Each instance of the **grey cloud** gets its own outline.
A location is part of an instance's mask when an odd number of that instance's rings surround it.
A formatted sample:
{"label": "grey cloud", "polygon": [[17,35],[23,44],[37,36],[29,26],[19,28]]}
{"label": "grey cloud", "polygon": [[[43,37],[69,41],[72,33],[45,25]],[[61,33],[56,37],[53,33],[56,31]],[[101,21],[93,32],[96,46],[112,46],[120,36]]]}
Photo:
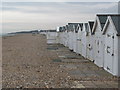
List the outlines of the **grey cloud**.
{"label": "grey cloud", "polygon": [[[94,2],[96,3],[86,2],[88,3],[80,2],[62,2],[56,2],[58,3],[52,2],[21,2],[17,3],[9,2],[5,2],[7,3],[3,3],[3,8],[2,6],[3,11],[9,11],[13,13],[16,11],[18,12],[27,13],[28,15],[28,16],[32,14],[43,14],[47,15],[47,19],[46,20],[46,16],[41,18],[43,18],[42,21],[40,17],[37,17],[39,22],[37,22],[34,20],[34,17],[32,17],[33,19],[32,19],[34,23],[31,24],[30,22],[22,23],[4,23],[4,30],[12,31],[12,30],[29,29],[31,28],[32,30],[32,25],[36,30],[39,27],[44,29],[48,29],[57,27],[58,26],[63,25],[69,22],[78,22],[85,21],[85,22],[89,19],[93,19],[94,15],[97,13],[116,13],[117,11],[117,6],[116,4],[108,8],[104,8],[105,5],[106,7],[112,4],[113,3],[102,3]],[[34,7],[38,9],[31,9]],[[27,9],[22,8],[24,7],[27,7]],[[23,20],[26,20],[25,16]],[[99,7],[102,6],[104,6],[103,7]],[[17,27],[20,26],[22,27]],[[31,18],[30,16],[29,18]],[[10,30],[8,30],[9,28]],[[29,7],[31,8],[28,8]],[[17,19],[16,20],[17,22]],[[84,20],[81,20],[82,19]]]}

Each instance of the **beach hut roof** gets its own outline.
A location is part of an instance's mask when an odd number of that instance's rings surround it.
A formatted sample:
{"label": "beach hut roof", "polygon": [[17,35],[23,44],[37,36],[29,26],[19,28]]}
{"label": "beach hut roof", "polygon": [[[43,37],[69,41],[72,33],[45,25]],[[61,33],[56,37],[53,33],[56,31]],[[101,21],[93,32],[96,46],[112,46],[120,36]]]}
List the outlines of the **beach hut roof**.
{"label": "beach hut roof", "polygon": [[120,13],[119,15],[115,15],[111,16],[111,18],[114,24],[117,31],[118,35],[120,35]]}
{"label": "beach hut roof", "polygon": [[89,31],[88,27],[88,23],[84,23],[85,27],[86,35],[88,35]]}
{"label": "beach hut roof", "polygon": [[86,32],[90,32],[88,30],[88,23],[85,23],[85,28]]}
{"label": "beach hut roof", "polygon": [[[97,14],[96,16],[98,17],[101,27],[101,31],[103,31],[103,29],[107,20],[107,17],[110,16],[114,16],[116,14]],[[93,26],[93,34],[95,32],[96,22],[97,24],[96,20]]]}
{"label": "beach hut roof", "polygon": [[[118,15],[112,15],[108,17],[111,17],[112,20],[116,30],[117,30],[117,35],[120,36],[120,14],[116,14]],[[108,26],[105,25],[104,29],[105,28]],[[105,31],[105,29],[103,32],[104,35]],[[107,20],[106,24],[109,22]],[[108,18],[108,20],[109,20],[109,19]]]}
{"label": "beach hut roof", "polygon": [[106,22],[107,18],[108,15],[106,14],[102,14],[104,15],[100,14],[96,15],[98,16],[101,26],[102,30]]}
{"label": "beach hut roof", "polygon": [[92,30],[94,23],[94,21],[88,21],[91,31]]}
{"label": "beach hut roof", "polygon": [[69,27],[69,31],[73,31],[75,29],[73,27],[74,23],[68,23]]}
{"label": "beach hut roof", "polygon": [[92,30],[94,23],[94,21],[88,21],[88,22],[90,29],[91,34],[92,34]]}
{"label": "beach hut roof", "polygon": [[83,28],[83,23],[79,23],[78,26],[79,27],[81,28],[81,32]]}

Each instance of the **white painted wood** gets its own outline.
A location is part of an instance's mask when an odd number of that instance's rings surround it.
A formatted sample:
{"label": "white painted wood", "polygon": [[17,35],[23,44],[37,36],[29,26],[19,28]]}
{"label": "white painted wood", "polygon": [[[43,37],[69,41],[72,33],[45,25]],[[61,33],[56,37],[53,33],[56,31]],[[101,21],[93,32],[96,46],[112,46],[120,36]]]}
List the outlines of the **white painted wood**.
{"label": "white painted wood", "polygon": [[[119,66],[116,66],[117,69],[114,68],[114,72],[116,69],[116,72],[119,71],[117,72],[119,73],[115,73],[119,76],[120,76],[120,35],[118,38],[118,43],[117,41],[118,45],[117,43],[118,47],[118,52],[119,53],[115,54],[119,56],[115,58],[118,60],[118,64],[117,65]],[[116,63],[117,63],[117,62],[116,61]]]}
{"label": "white painted wood", "polygon": [[105,44],[104,59],[104,69],[111,73],[112,74],[116,76],[120,76],[119,69],[120,71],[120,64],[119,59],[120,61],[120,55],[119,57],[120,51],[119,52],[120,48],[119,50],[120,46],[120,36],[116,36],[117,34],[117,30],[115,28],[114,23],[113,23],[111,18],[109,16],[108,21],[106,24],[109,24],[105,27],[103,28],[105,28],[104,32],[106,29],[105,35],[104,33],[105,39]]}
{"label": "white painted wood", "polygon": [[96,24],[95,32],[94,36],[95,34],[94,39],[94,45],[95,49],[94,47],[95,59],[95,64],[99,66],[99,67],[103,67],[104,63],[104,37],[102,35],[102,31],[100,30],[102,30],[100,22],[97,16],[96,21],[95,25]]}
{"label": "white painted wood", "polygon": [[80,47],[81,49],[80,44],[80,31],[79,30],[81,29],[79,29],[77,34],[77,38],[76,47],[76,53],[79,54],[80,54]]}
{"label": "white painted wood", "polygon": [[86,53],[87,55],[86,49],[87,51],[86,46],[86,31],[85,24],[83,24],[83,29],[81,33],[82,37],[81,35],[82,47],[82,51],[81,55],[86,58]]}
{"label": "white painted wood", "polygon": [[65,45],[67,48],[68,44],[68,35],[67,30],[63,33],[65,33]]}
{"label": "white painted wood", "polygon": [[70,31],[70,47],[69,45],[70,50],[73,50],[73,40],[74,36],[72,31]]}
{"label": "white painted wood", "polygon": [[87,48],[86,52],[87,50],[87,55],[86,56],[89,60],[93,61],[94,59],[94,54],[95,56],[94,51],[94,35],[92,35],[91,29],[89,23],[88,26],[88,33],[86,37],[86,50]]}
{"label": "white painted wood", "polygon": [[73,42],[73,51],[76,52],[76,47],[77,49],[76,45],[77,47],[76,43],[77,45],[77,34],[74,29],[73,37],[74,35]]}
{"label": "white painted wood", "polygon": [[78,30],[77,43],[77,49],[76,53],[83,55],[82,54],[82,33],[81,28],[78,24]]}

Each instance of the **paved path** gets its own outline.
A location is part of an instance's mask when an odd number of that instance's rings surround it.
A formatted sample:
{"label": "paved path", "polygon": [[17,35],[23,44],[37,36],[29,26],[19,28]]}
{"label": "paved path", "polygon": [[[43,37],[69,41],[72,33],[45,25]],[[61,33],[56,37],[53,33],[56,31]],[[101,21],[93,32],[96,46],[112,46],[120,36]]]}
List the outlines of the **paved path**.
{"label": "paved path", "polygon": [[[94,64],[94,63],[89,60],[86,59],[81,56],[76,54],[77,53],[72,52],[67,48],[62,45],[48,45],[49,48],[52,47],[51,50],[57,53],[57,54],[59,58],[59,59],[53,62],[58,63],[60,64],[60,68],[62,68],[67,71],[68,75],[69,75],[69,79],[71,82],[71,86],[74,88],[117,88],[118,86],[117,78],[116,78],[109,73],[104,70],[102,69],[104,68],[100,68]],[[72,86],[73,85],[75,86]]]}

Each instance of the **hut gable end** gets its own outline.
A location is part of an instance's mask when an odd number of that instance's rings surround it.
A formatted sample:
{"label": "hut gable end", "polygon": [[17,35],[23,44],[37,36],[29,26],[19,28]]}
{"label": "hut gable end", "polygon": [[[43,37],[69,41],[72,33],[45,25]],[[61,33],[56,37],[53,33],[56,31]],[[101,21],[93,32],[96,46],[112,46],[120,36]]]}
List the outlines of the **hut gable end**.
{"label": "hut gable end", "polygon": [[107,33],[106,32],[107,26],[108,28],[109,23],[113,24],[114,27],[117,33],[116,33],[119,37],[120,35],[120,15],[115,15],[111,16],[108,16],[108,18],[105,25],[103,29],[103,34]]}

